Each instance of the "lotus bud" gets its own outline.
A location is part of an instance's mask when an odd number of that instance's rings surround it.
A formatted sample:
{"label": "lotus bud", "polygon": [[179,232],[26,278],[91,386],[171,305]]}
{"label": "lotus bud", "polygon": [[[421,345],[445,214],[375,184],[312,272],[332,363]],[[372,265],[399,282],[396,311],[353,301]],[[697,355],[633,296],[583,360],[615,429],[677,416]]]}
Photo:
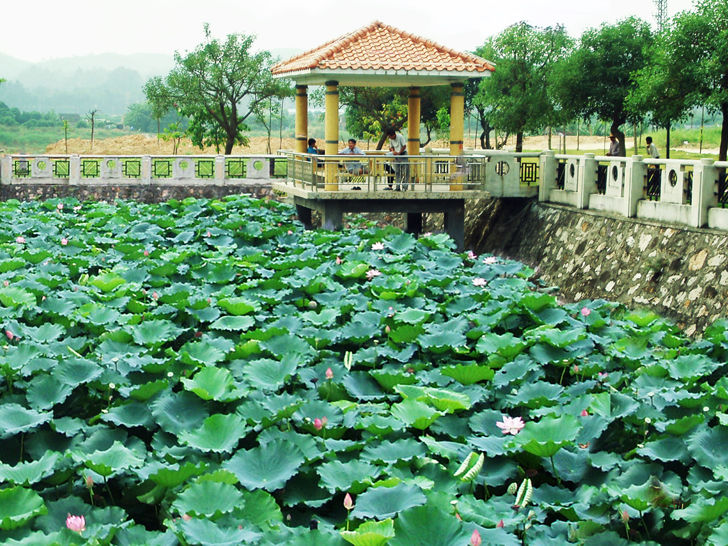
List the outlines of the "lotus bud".
{"label": "lotus bud", "polygon": [[66,521],[66,526],[69,530],[74,531],[80,533],[85,530],[85,518],[83,515],[77,516],[69,514],[68,513]]}
{"label": "lotus bud", "polygon": [[479,546],[482,544],[482,540],[480,535],[477,529],[475,529],[472,534],[469,542],[470,546]]}
{"label": "lotus bud", "polygon": [[351,495],[347,492],[344,498],[343,504],[346,510],[348,511],[352,510],[352,509],[354,505]]}

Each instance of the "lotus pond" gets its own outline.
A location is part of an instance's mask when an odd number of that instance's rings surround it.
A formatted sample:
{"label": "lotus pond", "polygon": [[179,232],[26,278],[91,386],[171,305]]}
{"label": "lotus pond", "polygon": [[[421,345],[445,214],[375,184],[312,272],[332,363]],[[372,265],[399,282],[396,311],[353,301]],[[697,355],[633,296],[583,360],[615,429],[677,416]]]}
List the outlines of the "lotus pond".
{"label": "lotus pond", "polygon": [[341,232],[304,232],[288,206],[236,196],[220,201],[187,199],[158,205],[82,203],[70,199],[0,205],[0,308],[3,342],[0,352],[0,544],[251,544],[391,546],[493,544],[728,544],[728,436],[727,321],[715,323],[700,340],[691,340],[662,318],[600,300],[560,306],[552,293],[529,280],[534,273],[524,265],[490,256],[455,253],[447,235],[413,236],[364,224]]}

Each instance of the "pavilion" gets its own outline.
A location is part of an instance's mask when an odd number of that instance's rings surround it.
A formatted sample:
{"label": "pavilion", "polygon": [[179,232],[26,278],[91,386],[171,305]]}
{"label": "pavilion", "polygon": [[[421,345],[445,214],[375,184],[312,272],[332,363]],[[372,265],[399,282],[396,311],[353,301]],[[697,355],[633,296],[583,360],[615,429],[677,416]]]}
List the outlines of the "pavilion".
{"label": "pavilion", "polygon": [[[451,85],[450,116],[450,156],[457,156],[463,153],[464,127],[464,84],[467,79],[487,77],[494,69],[493,64],[472,54],[458,52],[376,21],[369,25],[274,66],[271,71],[274,77],[293,79],[296,84],[296,110],[295,133],[297,153],[306,153],[308,134],[308,85],[325,85],[325,154],[332,157],[338,153],[339,139],[339,86],[368,86],[409,87],[407,127],[407,156],[417,156],[420,152],[420,87],[426,86]],[[325,228],[340,228],[342,211],[358,212],[380,210],[408,212],[408,231],[418,232],[421,227],[421,213],[425,211],[445,212],[445,229],[463,246],[464,197],[482,197],[485,192],[440,192],[436,194],[404,196],[400,195],[353,195],[349,192],[337,192],[334,169],[327,169],[325,192],[304,195],[299,192],[292,192],[303,224],[310,224],[310,209],[321,210]]]}

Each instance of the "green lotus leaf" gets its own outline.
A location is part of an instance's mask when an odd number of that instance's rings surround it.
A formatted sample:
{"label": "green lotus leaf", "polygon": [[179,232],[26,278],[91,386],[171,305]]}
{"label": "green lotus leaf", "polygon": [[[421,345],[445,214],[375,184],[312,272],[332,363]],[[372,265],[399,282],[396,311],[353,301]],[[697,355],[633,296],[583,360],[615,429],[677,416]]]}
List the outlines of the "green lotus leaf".
{"label": "green lotus leaf", "polygon": [[400,461],[405,461],[426,455],[426,449],[423,444],[411,438],[404,438],[392,442],[384,441],[380,443],[374,443],[367,445],[362,452],[361,459],[365,461],[388,464],[394,464]]}
{"label": "green lotus leaf", "polygon": [[697,463],[709,468],[716,466],[728,466],[728,452],[724,447],[728,441],[728,431],[722,427],[708,428],[702,427],[690,435],[686,442],[689,452]]}
{"label": "green lotus leaf", "polygon": [[670,377],[681,381],[695,380],[713,372],[721,364],[703,355],[691,354],[689,355],[683,355],[669,361],[668,364],[668,370]]}
{"label": "green lotus leaf", "polygon": [[22,259],[13,258],[11,259],[6,259],[0,260],[0,273],[4,273],[10,271],[16,270],[22,268],[26,266],[26,261]]}
{"label": "green lotus leaf", "polygon": [[194,430],[184,430],[179,433],[180,441],[203,451],[224,452],[230,452],[236,447],[239,441],[248,431],[242,418],[234,414],[213,414],[205,419],[200,427]]}
{"label": "green lotus leaf", "polygon": [[294,354],[293,356],[285,357],[280,361],[269,359],[261,359],[250,362],[243,370],[243,374],[249,384],[266,391],[275,391],[283,387],[288,378],[297,370],[297,360]]}
{"label": "green lotus leaf", "polygon": [[152,381],[130,387],[120,388],[120,392],[124,393],[129,397],[139,401],[146,401],[152,398],[157,394],[168,388],[169,384],[166,380],[160,379],[161,380]]}
{"label": "green lotus leaf", "polygon": [[439,417],[444,414],[438,411],[427,404],[416,400],[407,399],[402,402],[393,405],[391,409],[392,416],[400,420],[407,425],[422,430],[427,428]]}
{"label": "green lotus leaf", "polygon": [[249,316],[222,316],[210,325],[210,328],[214,330],[233,331],[246,331],[255,325],[255,319]]}
{"label": "green lotus leaf", "polygon": [[571,443],[575,440],[580,428],[577,418],[569,414],[558,417],[544,417],[538,422],[529,421],[523,429],[515,437],[516,444],[531,454],[542,457],[551,457],[562,447]]}
{"label": "green lotus leaf", "polygon": [[455,330],[450,323],[428,325],[428,333],[421,334],[418,339],[420,347],[439,353],[461,347],[466,346],[466,338],[463,332]]}
{"label": "green lotus leaf", "polygon": [[218,300],[217,304],[229,313],[236,316],[249,314],[257,309],[257,304],[245,298],[239,297],[233,297],[229,298],[225,298]]}
{"label": "green lotus leaf", "polygon": [[393,392],[397,385],[406,384],[413,384],[417,382],[417,378],[414,374],[399,370],[399,371],[384,370],[372,370],[369,375],[374,378],[379,385],[388,392]]}
{"label": "green lotus leaf", "polygon": [[36,305],[36,297],[30,292],[14,286],[9,286],[5,287],[0,287],[0,303],[5,307],[18,308],[16,307],[26,306],[28,307]]}
{"label": "green lotus leaf", "polygon": [[263,446],[246,450],[240,450],[223,464],[224,468],[234,473],[242,485],[249,489],[263,489],[267,491],[274,491],[283,487],[288,480],[298,472],[299,468],[305,460],[299,449],[282,441],[274,441]]}
{"label": "green lotus leaf", "polygon": [[152,415],[149,408],[146,404],[135,402],[130,402],[122,405],[109,408],[107,413],[102,414],[101,419],[106,422],[112,423],[118,426],[133,427],[149,427],[154,423]]}
{"label": "green lotus leaf", "polygon": [[340,267],[336,275],[345,279],[360,279],[365,277],[370,268],[368,264],[361,262],[351,261],[345,261]]}
{"label": "green lotus leaf", "polygon": [[282,359],[285,356],[291,356],[297,353],[301,359],[307,362],[312,358],[315,352],[309,343],[297,336],[284,334],[275,336],[260,343],[261,347]]}
{"label": "green lotus leaf", "polygon": [[26,393],[26,398],[30,407],[33,409],[42,410],[51,408],[55,405],[64,402],[72,392],[73,386],[62,382],[54,375],[37,375],[29,382]]}
{"label": "green lotus leaf", "polygon": [[200,463],[196,465],[188,461],[187,463],[160,467],[155,471],[149,475],[149,479],[158,485],[168,488],[174,487],[185,482],[190,478],[198,475],[205,471],[207,467],[205,463]]}
{"label": "green lotus leaf", "polygon": [[[391,546],[402,546],[416,544],[427,544],[433,546],[461,546],[469,543],[472,530],[457,520],[452,514],[430,505],[414,507],[401,513],[395,522],[395,538],[388,543]],[[506,542],[487,542],[491,544],[503,544]]]}
{"label": "green lotus leaf", "polygon": [[558,404],[559,398],[565,389],[559,385],[543,381],[535,381],[523,385],[518,389],[517,393],[508,397],[510,402],[514,405],[522,405],[531,408],[546,406],[550,406]]}
{"label": "green lotus leaf", "polygon": [[211,517],[231,512],[237,507],[242,504],[243,496],[237,488],[232,485],[211,481],[202,481],[191,485],[179,494],[177,498],[172,504],[172,509],[181,514],[187,514],[194,517],[205,516]]}
{"label": "green lotus leaf", "polygon": [[128,448],[118,441],[115,441],[109,449],[96,451],[85,456],[85,465],[102,476],[107,477],[127,469],[141,466],[145,460],[136,453],[136,452]]}
{"label": "green lotus leaf", "polygon": [[274,497],[268,492],[262,490],[248,491],[243,489],[242,493],[244,501],[243,509],[237,508],[235,515],[259,528],[263,529],[275,527],[283,520],[283,514]]}
{"label": "green lotus leaf", "polygon": [[20,405],[15,403],[5,403],[0,406],[0,439],[12,437],[16,434],[23,433],[32,430],[49,421],[53,416],[53,412],[41,412],[27,409]]}
{"label": "green lotus leaf", "polygon": [[533,340],[537,342],[542,342],[557,348],[564,348],[586,337],[586,332],[580,329],[560,330],[560,329],[544,325],[533,329],[527,332],[524,336],[526,339]]}
{"label": "green lotus leaf", "polygon": [[11,487],[13,488],[0,489],[0,529],[6,530],[13,529],[23,526],[27,522],[40,515],[47,513],[47,509],[41,497],[34,491],[20,487]]}
{"label": "green lotus leaf", "polygon": [[645,443],[644,446],[637,449],[637,453],[649,459],[658,460],[665,462],[670,461],[678,461],[686,458],[687,452],[685,444],[683,440],[675,437],[668,437]]}
{"label": "green lotus leaf", "polygon": [[119,529],[114,536],[114,544],[121,546],[136,546],[140,545],[149,546],[176,546],[179,542],[170,529],[164,532],[156,531],[148,531],[143,525],[132,525]]}
{"label": "green lotus leaf", "polygon": [[64,384],[75,387],[81,384],[87,383],[96,379],[102,374],[103,370],[98,364],[88,359],[75,358],[71,358],[62,361],[54,371],[54,375]]}
{"label": "green lotus leaf", "polygon": [[174,341],[184,330],[176,325],[173,321],[161,319],[159,320],[153,320],[145,321],[129,328],[135,342],[141,345],[152,346]]}
{"label": "green lotus leaf", "polygon": [[23,330],[24,336],[39,343],[48,343],[57,339],[63,334],[65,333],[65,328],[59,324],[46,323],[38,327],[25,327]]}
{"label": "green lotus leaf", "polygon": [[362,491],[376,479],[382,471],[382,468],[359,460],[352,460],[347,462],[333,461],[325,463],[318,467],[317,471],[321,479],[321,484],[325,487],[332,493],[339,491],[344,491],[355,493]]}
{"label": "green lotus leaf", "polygon": [[690,505],[682,509],[675,510],[671,513],[673,518],[680,519],[693,523],[698,522],[717,522],[728,510],[728,497],[714,498],[703,498],[697,495]]}
{"label": "green lotus leaf", "polygon": [[381,521],[369,521],[362,523],[355,531],[341,531],[342,538],[355,546],[382,546],[395,536],[393,520],[389,518]]}
{"label": "green lotus leaf", "polygon": [[489,381],[493,379],[495,371],[487,365],[467,364],[469,365],[460,364],[451,366],[444,366],[440,368],[440,372],[444,375],[452,378],[464,385],[470,385],[484,381]]}
{"label": "green lotus leaf", "polygon": [[420,489],[415,486],[401,483],[392,487],[374,487],[358,495],[355,506],[350,515],[355,518],[370,518],[383,519],[392,517],[409,508],[425,504],[427,499]]}
{"label": "green lotus leaf", "polygon": [[90,278],[88,282],[102,291],[106,293],[110,292],[127,282],[125,279],[116,273],[112,272],[106,272],[97,276]]}
{"label": "green lotus leaf", "polygon": [[168,392],[161,396],[151,403],[152,414],[164,431],[174,434],[179,434],[183,432],[198,429],[208,415],[204,402],[190,392]]}
{"label": "green lotus leaf", "polygon": [[415,325],[419,324],[425,321],[431,314],[419,309],[409,308],[404,311],[396,313],[394,317],[396,321],[403,322],[408,324]]}
{"label": "green lotus leaf", "polygon": [[262,534],[234,525],[227,526],[207,519],[193,518],[187,521],[182,520],[179,525],[185,536],[188,544],[197,544],[213,546],[237,546],[243,544],[254,544],[259,543]]}
{"label": "green lotus leaf", "polygon": [[46,451],[40,459],[33,461],[23,462],[19,463],[14,466],[0,463],[0,483],[10,482],[16,485],[32,485],[54,473],[56,469],[55,466],[62,457],[60,453],[52,451]]}
{"label": "green lotus leaf", "polygon": [[186,390],[192,392],[204,400],[230,401],[239,399],[243,392],[236,388],[232,375],[228,370],[220,368],[206,367],[197,372],[192,379],[182,378],[181,380]]}
{"label": "green lotus leaf", "polygon": [[493,333],[488,333],[480,337],[476,345],[476,349],[479,353],[489,355],[495,353],[500,355],[510,360],[522,352],[526,345],[525,343],[508,331],[507,333],[501,335]]}
{"label": "green lotus leaf", "polygon": [[438,389],[430,387],[420,387],[408,385],[400,385],[395,387],[395,391],[399,393],[405,398],[421,401],[433,406],[437,409],[449,413],[458,410],[466,410],[470,408],[471,404],[470,397],[464,394],[444,389]]}
{"label": "green lotus leaf", "polygon": [[183,362],[192,365],[202,364],[206,366],[211,366],[225,359],[226,353],[207,341],[199,341],[195,342],[187,342],[180,350],[180,355]]}

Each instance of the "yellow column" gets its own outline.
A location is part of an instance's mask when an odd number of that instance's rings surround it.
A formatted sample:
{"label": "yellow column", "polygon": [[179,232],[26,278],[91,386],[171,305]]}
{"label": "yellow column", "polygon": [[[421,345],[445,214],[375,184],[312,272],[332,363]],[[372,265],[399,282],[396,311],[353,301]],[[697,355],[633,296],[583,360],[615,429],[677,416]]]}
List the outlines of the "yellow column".
{"label": "yellow column", "polygon": [[[420,130],[421,112],[420,87],[410,87],[410,93],[408,99],[408,139],[407,152],[409,156],[415,156],[419,155],[420,149]],[[419,171],[419,165],[415,163],[410,165],[410,174],[413,183],[419,181],[420,176]]]}
{"label": "yellow column", "polygon": [[[450,154],[453,156],[458,156],[463,154],[464,129],[464,83],[452,83],[451,88],[450,129]],[[463,190],[462,179],[463,173],[458,173],[457,167],[455,170],[456,176],[451,179],[450,190]]]}
{"label": "yellow column", "polygon": [[296,85],[296,93],[295,104],[296,108],[295,127],[295,134],[296,140],[295,147],[295,151],[299,153],[305,153],[307,149],[307,126],[308,122],[307,109],[307,85]]}
{"label": "yellow column", "polygon": [[[327,81],[325,95],[325,155],[335,155],[338,153],[339,127],[339,102],[338,81]],[[338,164],[336,161],[326,161],[326,175],[325,190],[330,191],[338,189],[338,182],[337,178]]]}

